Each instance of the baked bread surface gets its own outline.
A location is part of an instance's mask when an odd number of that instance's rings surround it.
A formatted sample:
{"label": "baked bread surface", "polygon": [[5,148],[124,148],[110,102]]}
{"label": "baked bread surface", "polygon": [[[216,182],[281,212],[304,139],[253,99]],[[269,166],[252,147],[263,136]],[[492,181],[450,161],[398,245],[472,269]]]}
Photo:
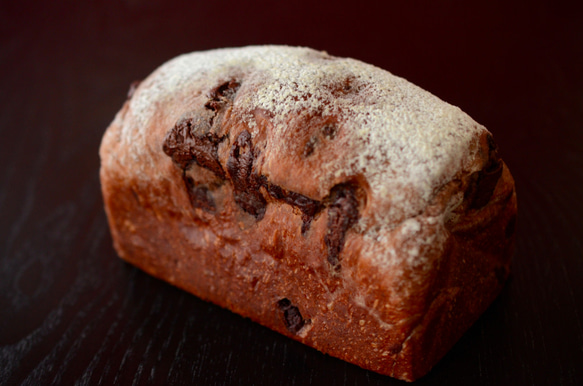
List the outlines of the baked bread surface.
{"label": "baked bread surface", "polygon": [[490,133],[462,111],[389,72],[352,59],[338,58],[307,48],[260,46],[192,53],[167,62],[136,87],[104,135],[100,151],[102,189],[115,247],[121,258],[162,279],[326,353],[380,373],[411,381],[425,374],[443,356],[499,293],[508,275],[514,237],[516,202],[513,179],[500,157]]}

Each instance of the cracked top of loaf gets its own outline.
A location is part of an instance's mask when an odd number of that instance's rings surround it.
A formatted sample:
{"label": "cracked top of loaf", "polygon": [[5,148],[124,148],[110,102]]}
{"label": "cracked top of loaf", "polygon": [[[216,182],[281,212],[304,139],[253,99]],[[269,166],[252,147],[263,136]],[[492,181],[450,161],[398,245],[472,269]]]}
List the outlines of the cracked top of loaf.
{"label": "cracked top of loaf", "polygon": [[[147,141],[147,136],[158,135],[161,143],[164,135],[182,118],[205,104],[221,84],[236,84],[236,93],[230,102],[229,111],[223,115],[223,134],[232,126],[245,127],[258,154],[253,166],[255,174],[266,177],[273,184],[318,201],[325,200],[335,185],[355,181],[366,190],[366,198],[356,228],[366,236],[378,241],[398,225],[403,225],[403,232],[414,232],[419,226],[414,217],[422,213],[446,184],[459,177],[483,169],[489,158],[484,139],[488,131],[462,111],[405,80],[377,67],[352,59],[335,57],[313,49],[282,46],[254,46],[192,53],[180,56],[164,64],[142,82],[126,106],[116,118],[121,128],[119,136],[120,145],[131,149],[115,158],[123,165],[127,156],[140,157],[136,176],[152,174],[159,162]],[[459,205],[463,197],[457,194],[447,206]],[[229,150],[219,150],[218,159],[227,159]],[[237,133],[230,133],[230,142],[235,141]]]}

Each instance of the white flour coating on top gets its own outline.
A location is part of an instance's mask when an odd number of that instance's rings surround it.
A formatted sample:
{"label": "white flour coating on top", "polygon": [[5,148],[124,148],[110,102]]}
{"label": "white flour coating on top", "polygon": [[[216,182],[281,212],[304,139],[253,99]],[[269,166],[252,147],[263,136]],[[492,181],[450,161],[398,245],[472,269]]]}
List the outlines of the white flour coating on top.
{"label": "white flour coating on top", "polygon": [[[282,147],[288,146],[289,129],[285,124],[288,117],[313,112],[323,117],[335,116],[345,132],[350,134],[334,144],[350,157],[320,165],[322,185],[340,176],[364,175],[371,187],[371,199],[378,210],[374,214],[377,223],[390,225],[419,213],[427,204],[437,189],[452,178],[457,171],[470,168],[470,162],[475,156],[470,143],[485,129],[460,110],[401,78],[395,76],[386,71],[353,59],[336,58],[311,49],[279,46],[259,46],[192,53],[175,58],[160,68],[140,86],[130,103],[135,124],[124,126],[122,135],[139,153],[148,124],[155,113],[152,104],[163,106],[178,98],[183,98],[192,90],[209,90],[216,86],[218,81],[231,79],[235,73],[243,83],[232,108],[255,134],[258,126],[251,112],[258,108],[272,112],[272,122],[276,130],[275,141]],[[347,81],[357,89],[346,98],[332,92]]]}

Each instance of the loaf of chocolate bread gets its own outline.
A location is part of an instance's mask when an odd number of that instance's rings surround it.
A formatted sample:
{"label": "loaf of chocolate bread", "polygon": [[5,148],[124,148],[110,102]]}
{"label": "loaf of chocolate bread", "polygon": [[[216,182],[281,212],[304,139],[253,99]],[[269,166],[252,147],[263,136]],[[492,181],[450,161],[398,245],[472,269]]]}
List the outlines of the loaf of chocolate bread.
{"label": "loaf of chocolate bread", "polygon": [[513,178],[501,158],[491,134],[462,111],[401,78],[357,60],[334,57],[311,49],[276,46],[260,46],[192,53],[168,61],[135,88],[105,134],[100,150],[102,191],[115,247],[121,257],[148,273],[330,355],[383,374],[410,381],[424,375],[444,355],[500,292],[508,275],[514,239],[516,200]]}

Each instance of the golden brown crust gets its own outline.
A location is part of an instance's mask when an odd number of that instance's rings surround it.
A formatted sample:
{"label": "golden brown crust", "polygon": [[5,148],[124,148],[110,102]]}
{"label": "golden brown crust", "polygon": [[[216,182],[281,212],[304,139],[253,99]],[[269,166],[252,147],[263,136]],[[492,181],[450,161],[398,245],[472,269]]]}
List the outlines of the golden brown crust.
{"label": "golden brown crust", "polygon": [[[498,155],[489,133],[476,125],[458,165],[436,177],[427,193],[413,183],[398,194],[419,201],[418,209],[396,208],[392,217],[377,214],[385,208],[378,185],[364,172],[333,169],[326,176],[320,166],[352,157],[351,149],[331,144],[351,135],[346,117],[336,114],[290,114],[282,121],[297,131],[287,138],[287,156],[278,148],[277,119],[272,111],[255,108],[242,113],[239,107],[257,88],[245,89],[245,70],[234,66],[226,79],[223,73],[208,82],[214,86],[201,90],[199,85],[165,94],[155,101],[128,101],[106,133],[100,152],[102,160],[101,178],[105,205],[115,245],[120,256],[148,273],[322,351],[374,371],[410,381],[424,375],[440,359],[497,296],[508,275],[514,235],[516,199],[512,177]],[[139,87],[133,98],[148,94],[166,74],[161,69]],[[147,120],[137,112],[147,102],[151,102]],[[375,168],[389,161],[378,159]],[[345,91],[335,87],[334,97]]]}

